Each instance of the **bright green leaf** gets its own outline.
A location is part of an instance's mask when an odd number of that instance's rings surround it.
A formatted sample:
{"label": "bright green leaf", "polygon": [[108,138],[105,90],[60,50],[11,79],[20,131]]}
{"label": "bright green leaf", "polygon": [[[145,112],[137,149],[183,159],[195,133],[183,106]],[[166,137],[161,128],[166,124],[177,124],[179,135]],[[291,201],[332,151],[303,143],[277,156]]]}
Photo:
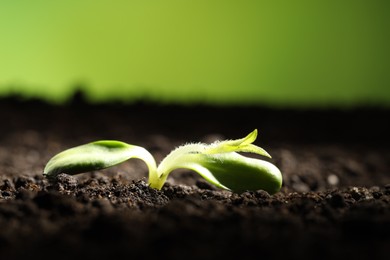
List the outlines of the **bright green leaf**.
{"label": "bright green leaf", "polygon": [[113,166],[132,158],[138,158],[144,160],[148,167],[151,174],[155,174],[156,166],[155,160],[149,152],[143,148],[138,146],[127,144],[123,142],[110,140],[103,140],[90,143],[68,149],[54,156],[47,164],[44,170],[44,175],[51,177],[55,176],[61,173],[66,173],[71,175],[90,171],[98,170]]}
{"label": "bright green leaf", "polygon": [[250,152],[270,157],[268,153],[262,148],[251,144],[256,140],[257,134],[257,130],[255,130],[244,138],[235,140],[219,141],[208,145],[203,143],[185,145],[178,148],[171,152],[160,164],[157,170],[159,178],[159,183],[151,183],[152,187],[161,188],[167,177],[173,170],[180,168],[184,168],[192,170],[198,173],[208,181],[218,187],[237,192],[242,192],[248,190],[255,190],[262,189],[272,194],[280,190],[282,183],[282,176],[280,171],[276,166],[269,162],[258,159],[245,157],[235,152]]}
{"label": "bright green leaf", "polygon": [[218,187],[236,192],[241,192],[253,190],[264,190],[271,194],[273,194],[279,191],[282,185],[282,176],[280,171],[276,166],[269,162],[258,159],[245,157],[234,152],[215,155],[199,154],[186,154],[174,164],[177,168],[185,168],[195,171],[208,181]]}

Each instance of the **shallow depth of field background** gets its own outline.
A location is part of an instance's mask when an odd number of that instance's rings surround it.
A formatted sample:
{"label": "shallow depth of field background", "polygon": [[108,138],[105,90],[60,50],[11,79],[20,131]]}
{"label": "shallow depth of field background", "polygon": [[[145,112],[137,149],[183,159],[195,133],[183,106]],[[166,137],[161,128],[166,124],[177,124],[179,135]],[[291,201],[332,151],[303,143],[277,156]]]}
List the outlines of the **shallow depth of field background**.
{"label": "shallow depth of field background", "polygon": [[390,0],[329,0],[325,1],[303,0],[292,1],[232,0],[99,0],[36,1],[5,0],[0,2],[0,97],[12,94],[22,94],[27,97],[39,97],[52,102],[61,103],[71,96],[74,90],[82,88],[91,102],[118,99],[124,101],[145,100],[163,102],[202,102],[218,104],[235,104],[239,103],[284,106],[323,106],[390,105]]}

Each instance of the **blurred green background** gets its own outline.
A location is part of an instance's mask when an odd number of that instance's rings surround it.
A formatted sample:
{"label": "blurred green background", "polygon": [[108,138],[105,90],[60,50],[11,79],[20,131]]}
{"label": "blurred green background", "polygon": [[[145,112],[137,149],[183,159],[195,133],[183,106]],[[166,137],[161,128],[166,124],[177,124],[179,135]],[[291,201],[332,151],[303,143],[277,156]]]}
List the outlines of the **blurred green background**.
{"label": "blurred green background", "polygon": [[142,100],[165,102],[205,102],[221,104],[237,104],[241,103],[283,106],[323,106],[390,105],[390,36],[390,0],[298,0],[294,1],[230,0],[70,0],[64,1],[40,0],[0,0],[0,95],[22,93],[28,97],[40,97],[56,103],[64,102],[80,86],[86,91],[88,99],[94,102],[116,99],[127,101]]}

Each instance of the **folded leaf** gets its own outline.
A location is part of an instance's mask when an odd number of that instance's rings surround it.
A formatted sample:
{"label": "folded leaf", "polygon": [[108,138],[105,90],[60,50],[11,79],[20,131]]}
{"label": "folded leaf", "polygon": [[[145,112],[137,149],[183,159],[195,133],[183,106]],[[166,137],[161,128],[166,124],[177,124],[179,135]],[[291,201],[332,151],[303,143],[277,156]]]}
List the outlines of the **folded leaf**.
{"label": "folded leaf", "polygon": [[264,190],[271,194],[273,194],[279,191],[282,185],[282,176],[280,171],[276,166],[269,162],[258,159],[245,157],[234,152],[215,155],[195,154],[188,154],[183,156],[175,166],[178,168],[185,168],[195,171],[208,181],[218,187],[236,192],[241,192],[255,190]]}
{"label": "folded leaf", "polygon": [[245,137],[240,139],[234,140],[219,141],[209,145],[208,146],[203,152],[205,154],[214,154],[232,152],[248,152],[257,154],[271,158],[271,156],[262,148],[252,144],[256,139],[257,137],[257,129],[253,131]]}
{"label": "folded leaf", "polygon": [[151,186],[160,189],[168,176],[174,169],[184,168],[192,170],[198,173],[208,181],[218,187],[236,192],[242,192],[248,190],[257,190],[261,189],[273,194],[280,190],[282,183],[282,176],[280,171],[276,166],[269,162],[260,159],[244,157],[236,152],[249,152],[258,154],[269,157],[271,156],[262,148],[252,144],[256,140],[257,134],[256,129],[244,138],[235,140],[220,141],[210,144],[204,144],[200,143],[183,145],[171,152],[160,164],[157,170],[159,178],[157,183],[151,183]]}

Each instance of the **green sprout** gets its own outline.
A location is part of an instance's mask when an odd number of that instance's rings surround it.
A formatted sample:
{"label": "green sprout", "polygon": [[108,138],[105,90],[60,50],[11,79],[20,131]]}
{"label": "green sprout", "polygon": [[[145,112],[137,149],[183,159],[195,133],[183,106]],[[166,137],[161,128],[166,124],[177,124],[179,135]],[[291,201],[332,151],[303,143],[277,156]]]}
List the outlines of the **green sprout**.
{"label": "green sprout", "polygon": [[118,141],[110,140],[98,141],[78,146],[61,152],[50,159],[44,170],[44,176],[52,178],[61,173],[71,174],[72,175],[111,167],[132,158],[138,158],[145,162],[149,171],[148,183],[150,187],[160,190],[166,181],[169,174],[176,169],[188,169],[196,172],[209,182],[217,187],[235,192],[241,192],[255,190],[264,190],[271,194],[278,192],[282,185],[282,175],[279,169],[271,163],[261,159],[245,157],[237,152],[248,152],[272,158],[265,150],[253,144],[257,137],[257,128],[243,139],[221,141],[217,141],[211,144],[197,143],[182,145],[174,150],[164,158],[157,167],[154,157],[144,148]]}

